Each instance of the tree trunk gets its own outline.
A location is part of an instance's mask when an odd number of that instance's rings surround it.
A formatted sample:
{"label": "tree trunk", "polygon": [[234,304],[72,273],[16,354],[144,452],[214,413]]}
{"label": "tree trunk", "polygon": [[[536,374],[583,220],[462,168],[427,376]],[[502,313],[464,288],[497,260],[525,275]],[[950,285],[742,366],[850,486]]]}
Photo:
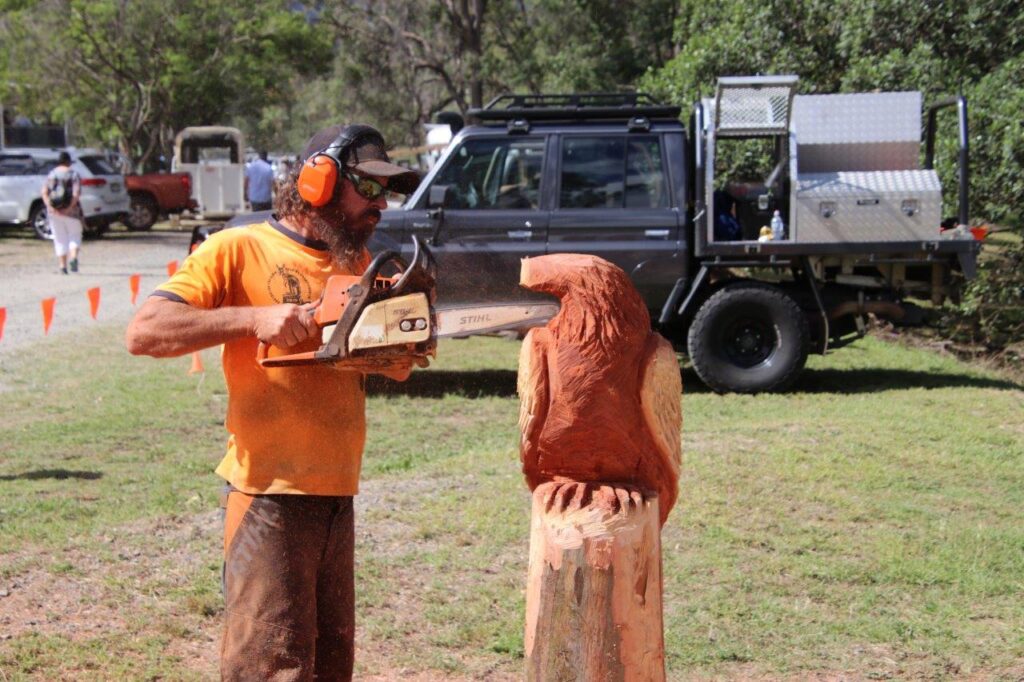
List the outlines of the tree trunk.
{"label": "tree trunk", "polygon": [[554,480],[538,486],[533,494],[529,572],[526,600],[525,650],[528,680],[542,682],[661,681],[665,679],[663,633],[660,528],[657,496],[629,486]]}

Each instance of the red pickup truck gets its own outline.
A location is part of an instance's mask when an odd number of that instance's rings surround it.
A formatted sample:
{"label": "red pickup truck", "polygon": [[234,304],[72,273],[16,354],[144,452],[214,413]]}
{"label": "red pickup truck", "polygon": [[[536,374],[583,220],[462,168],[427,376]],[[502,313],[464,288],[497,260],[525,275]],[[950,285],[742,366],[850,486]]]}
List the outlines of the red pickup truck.
{"label": "red pickup truck", "polygon": [[196,203],[192,196],[192,180],[189,172],[179,173],[152,173],[140,175],[124,175],[125,184],[130,197],[130,211],[125,222],[129,230],[135,231],[149,230],[160,216],[195,209]]}

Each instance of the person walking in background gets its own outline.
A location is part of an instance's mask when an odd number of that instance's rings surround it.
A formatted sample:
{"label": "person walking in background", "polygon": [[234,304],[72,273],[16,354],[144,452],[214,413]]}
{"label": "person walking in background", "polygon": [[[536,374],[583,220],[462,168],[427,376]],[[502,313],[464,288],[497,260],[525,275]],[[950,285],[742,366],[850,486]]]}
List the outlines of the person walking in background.
{"label": "person walking in background", "polygon": [[71,272],[78,272],[78,258],[82,237],[82,225],[79,206],[81,186],[80,176],[71,167],[71,158],[69,152],[63,151],[59,153],[57,166],[49,172],[42,188],[41,193],[47,212],[47,218],[53,239],[54,247],[61,273],[68,274],[69,264]]}
{"label": "person walking in background", "polygon": [[247,165],[245,172],[245,186],[246,196],[251,205],[251,210],[255,212],[270,210],[272,206],[274,174],[271,165],[267,160],[269,154],[264,150],[260,150],[258,158]]}

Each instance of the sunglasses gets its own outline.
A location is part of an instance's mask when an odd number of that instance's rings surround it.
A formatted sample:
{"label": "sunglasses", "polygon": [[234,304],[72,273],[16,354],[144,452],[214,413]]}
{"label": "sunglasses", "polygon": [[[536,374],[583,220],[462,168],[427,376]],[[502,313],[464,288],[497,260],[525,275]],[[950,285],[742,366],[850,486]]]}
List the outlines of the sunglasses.
{"label": "sunglasses", "polygon": [[345,175],[352,183],[357,193],[363,197],[370,200],[375,200],[384,194],[388,189],[379,181],[371,178],[358,175],[352,172],[346,171]]}

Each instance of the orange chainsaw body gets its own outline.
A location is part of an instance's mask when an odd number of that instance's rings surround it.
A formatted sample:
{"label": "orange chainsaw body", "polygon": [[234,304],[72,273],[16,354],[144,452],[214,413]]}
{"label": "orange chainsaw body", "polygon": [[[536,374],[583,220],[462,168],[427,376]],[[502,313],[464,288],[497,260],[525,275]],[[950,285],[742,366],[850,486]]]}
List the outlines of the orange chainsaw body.
{"label": "orange chainsaw body", "polygon": [[[433,262],[425,248],[421,255],[420,244],[416,241],[416,253],[409,267],[395,252],[385,252],[376,257],[363,275],[337,275],[329,278],[314,313],[314,319],[321,331],[323,345],[316,351],[269,357],[267,345],[260,343],[257,358],[264,368],[329,363],[341,369],[371,373],[401,375],[414,365],[426,368],[436,351],[436,321],[433,306],[436,296]],[[393,277],[379,276],[380,268],[395,260],[404,270]]]}

